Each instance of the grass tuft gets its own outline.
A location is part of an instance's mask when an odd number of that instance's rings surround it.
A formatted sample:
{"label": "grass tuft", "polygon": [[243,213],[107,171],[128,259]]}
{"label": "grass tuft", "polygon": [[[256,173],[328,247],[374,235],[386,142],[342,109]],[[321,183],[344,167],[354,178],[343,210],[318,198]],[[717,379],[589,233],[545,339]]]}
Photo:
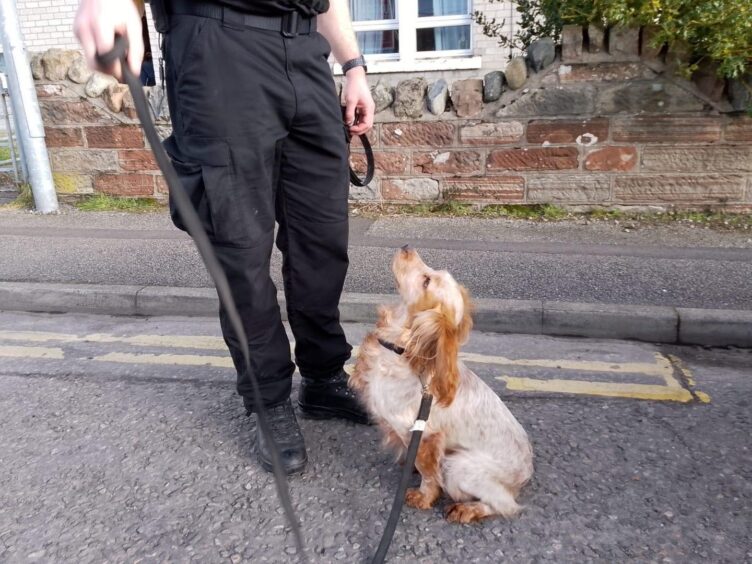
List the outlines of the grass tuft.
{"label": "grass tuft", "polygon": [[752,230],[752,214],[706,210],[694,211],[670,211],[642,212],[617,209],[594,209],[583,212],[576,212],[551,204],[519,205],[481,205],[452,201],[440,203],[399,204],[360,204],[353,206],[354,214],[374,218],[389,216],[498,218],[544,222],[580,221],[611,223],[620,224],[626,222],[647,226],[665,224],[678,224],[724,230]]}
{"label": "grass tuft", "polygon": [[19,186],[19,194],[13,201],[0,207],[0,209],[23,210],[34,210],[34,202],[33,195],[30,184],[24,183]]}
{"label": "grass tuft", "polygon": [[377,217],[387,215],[400,215],[418,217],[463,217],[486,218],[503,218],[533,220],[558,221],[567,218],[571,215],[567,210],[550,204],[540,205],[488,205],[484,206],[449,200],[441,203],[426,203],[407,205],[368,205],[356,205],[354,208],[359,215]]}
{"label": "grass tuft", "polygon": [[11,159],[11,155],[10,148],[6,146],[0,146],[0,161],[8,161]]}
{"label": "grass tuft", "polygon": [[78,209],[84,211],[119,211],[135,213],[150,212],[159,210],[164,208],[164,205],[153,199],[141,198],[128,198],[111,196],[103,194],[95,194],[79,201],[73,205]]}

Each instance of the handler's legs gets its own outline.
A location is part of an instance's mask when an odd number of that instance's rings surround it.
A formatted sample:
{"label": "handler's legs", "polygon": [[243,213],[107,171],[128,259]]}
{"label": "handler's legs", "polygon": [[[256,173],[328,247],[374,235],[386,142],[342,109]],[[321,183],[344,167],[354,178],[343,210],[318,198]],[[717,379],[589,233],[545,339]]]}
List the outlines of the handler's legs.
{"label": "handler's legs", "polygon": [[[228,279],[248,340],[251,356],[251,371],[259,382],[261,396],[256,398],[237,335],[228,322],[226,311],[219,312],[223,333],[238,373],[237,389],[249,411],[253,409],[255,398],[267,407],[272,434],[280,449],[284,466],[288,472],[302,470],[307,459],[304,443],[289,398],[294,365],[291,360],[290,345],[281,320],[276,289],[270,277],[270,256],[274,241],[275,200],[280,148],[295,110],[294,92],[285,75],[285,48],[280,34],[245,28],[227,27],[217,20],[192,16],[173,16],[171,29],[166,38],[168,69],[167,86],[173,125],[173,135],[164,142],[180,175],[184,188],[197,208]],[[261,463],[267,470],[271,467],[268,450],[259,436],[258,450]],[[179,215],[172,211],[176,225],[182,226]]]}
{"label": "handler's legs", "polygon": [[[199,212],[226,273],[246,331],[251,352],[251,368],[261,387],[261,400],[267,408],[273,433],[288,472],[302,470],[307,459],[304,443],[289,398],[294,367],[268,268],[276,214],[280,223],[279,244],[285,255],[284,274],[291,322],[296,338],[296,351],[302,374],[316,379],[316,393],[307,395],[328,404],[339,402],[336,411],[327,415],[354,417],[340,408],[356,405],[346,394],[341,367],[351,353],[339,323],[337,306],[347,266],[347,175],[343,129],[326,57],[328,45],[318,33],[284,40],[279,33],[225,26],[219,21],[191,16],[177,16],[167,37],[168,90],[174,133],[165,143],[182,177],[184,186]],[[219,313],[223,332],[238,372],[238,390],[249,410],[253,409],[254,394],[237,337],[223,311]],[[268,449],[259,435],[259,459],[266,470],[271,467]],[[174,213],[175,224],[181,226],[180,218]]]}
{"label": "handler's legs", "polygon": [[367,421],[366,415],[347,385],[347,377],[342,368],[352,353],[340,324],[338,307],[348,266],[348,198],[349,182],[346,141],[339,104],[326,58],[329,45],[321,35],[285,40],[291,62],[289,76],[296,93],[297,106],[288,137],[282,143],[280,177],[277,197],[278,245],[284,256],[283,271],[288,317],[295,339],[295,357],[302,376],[299,404],[304,415],[317,418],[340,417],[363,423]]}

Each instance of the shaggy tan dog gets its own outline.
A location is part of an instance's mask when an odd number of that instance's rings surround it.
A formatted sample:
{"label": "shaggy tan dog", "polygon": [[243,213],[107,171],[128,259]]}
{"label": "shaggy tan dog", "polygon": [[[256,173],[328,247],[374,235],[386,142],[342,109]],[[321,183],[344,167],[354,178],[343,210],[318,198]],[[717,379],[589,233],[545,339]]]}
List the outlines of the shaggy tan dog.
{"label": "shaggy tan dog", "polygon": [[521,509],[514,499],[533,473],[532,450],[525,431],[498,396],[476,375],[458,360],[459,348],[468,338],[472,326],[471,307],[467,291],[446,271],[436,271],[428,267],[414,250],[404,246],[395,256],[392,267],[401,300],[396,306],[381,306],[376,328],[363,342],[350,384],[385,435],[385,441],[403,456],[410,439],[410,430],[416,418],[424,384],[434,396],[434,404],[419,448],[416,465],[422,479],[420,487],[408,490],[405,503],[415,508],[428,509],[434,505],[443,491],[455,502],[445,511],[448,521],[466,523],[497,515],[511,517]]}

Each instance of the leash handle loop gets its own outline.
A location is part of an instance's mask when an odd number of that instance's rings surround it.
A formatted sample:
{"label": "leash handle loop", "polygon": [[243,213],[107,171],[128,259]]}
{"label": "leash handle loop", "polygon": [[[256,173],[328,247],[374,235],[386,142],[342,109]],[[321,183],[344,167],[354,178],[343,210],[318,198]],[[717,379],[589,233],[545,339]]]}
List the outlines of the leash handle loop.
{"label": "leash handle loop", "polygon": [[[350,184],[360,187],[365,187],[372,181],[375,170],[375,165],[373,151],[369,140],[366,134],[362,134],[358,136],[360,140],[364,150],[366,158],[366,172],[364,177],[360,178],[350,165],[349,167]],[[348,154],[353,135],[352,136],[347,125],[345,125],[345,136],[348,147]],[[345,118],[346,106],[341,106],[343,121]]]}
{"label": "leash handle loop", "polygon": [[[363,134],[358,136],[365,151],[367,168],[365,176],[361,179],[354,170],[350,167],[349,171],[350,177],[350,182],[354,185],[360,187],[365,187],[372,181],[375,170],[375,165],[373,151],[367,135]],[[351,138],[348,132],[348,145]]]}

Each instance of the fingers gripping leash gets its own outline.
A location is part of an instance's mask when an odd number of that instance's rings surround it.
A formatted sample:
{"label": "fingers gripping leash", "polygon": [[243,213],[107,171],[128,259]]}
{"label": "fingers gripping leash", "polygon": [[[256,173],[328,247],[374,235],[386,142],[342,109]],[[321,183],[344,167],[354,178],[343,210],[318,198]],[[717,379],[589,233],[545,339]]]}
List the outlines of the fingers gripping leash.
{"label": "fingers gripping leash", "polygon": [[266,413],[260,399],[261,395],[258,382],[250,364],[250,354],[247,337],[224,271],[212,249],[209,239],[193,206],[182,187],[178,176],[161,142],[151,118],[140,81],[130,70],[127,64],[128,41],[124,36],[118,35],[115,40],[114,48],[108,53],[97,55],[98,62],[105,68],[109,68],[115,61],[120,61],[124,78],[133,98],[137,114],[145,133],[147,139],[168,186],[169,192],[189,233],[193,239],[209,273],[215,284],[219,298],[238,338],[248,373],[253,386],[255,407],[259,427],[270,447],[272,458],[273,472],[279,498],[295,538],[298,556],[301,562],[307,562],[300,526],[293,510],[286,477],[282,465],[278,448],[271,435]]}

